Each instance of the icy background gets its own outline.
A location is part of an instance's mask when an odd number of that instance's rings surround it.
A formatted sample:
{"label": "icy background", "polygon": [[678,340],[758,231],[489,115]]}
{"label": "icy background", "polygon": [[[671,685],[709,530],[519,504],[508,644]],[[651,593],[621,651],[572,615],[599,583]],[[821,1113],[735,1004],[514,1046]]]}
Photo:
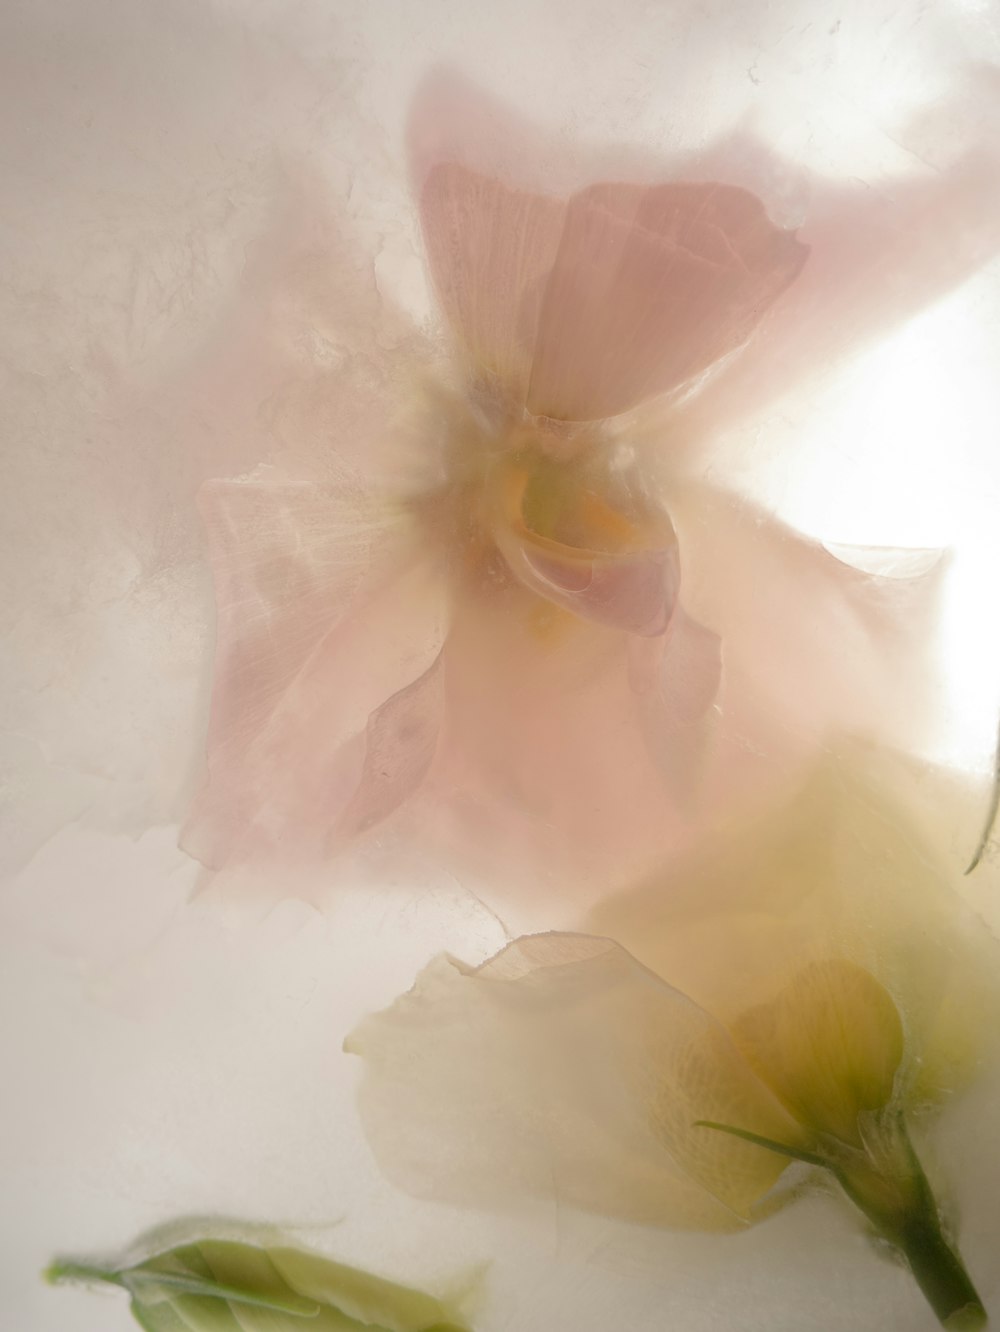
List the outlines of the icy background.
{"label": "icy background", "polygon": [[[847,1209],[820,1195],[733,1239],[646,1233],[552,1207],[520,1219],[460,1214],[400,1197],[379,1179],[356,1122],[353,1063],[339,1053],[342,1037],[363,1013],[390,1000],[442,948],[473,961],[504,941],[499,923],[439,875],[344,897],[326,916],[292,900],[255,919],[198,896],[198,869],[176,849],[177,827],[197,779],[211,656],[212,601],[193,501],[199,483],[296,447],[294,401],[323,372],[348,384],[329,410],[362,432],[378,416],[382,369],[430,315],[402,149],[406,109],[421,75],[444,62],[573,144],[638,146],[667,157],[749,131],[789,160],[863,195],[903,172],[934,179],[966,147],[995,135],[1000,18],[988,0],[943,3],[681,0],[466,0],[7,1],[0,20],[3,297],[0,345],[3,755],[0,764],[7,882],[0,893],[0,1326],[13,1332],[116,1332],[133,1326],[121,1298],[42,1286],[37,1273],[54,1253],[118,1249],[146,1227],[181,1214],[222,1214],[294,1224],[339,1257],[427,1287],[491,1257],[475,1321],[478,1332],[605,1332],[609,1328],[818,1332],[934,1328],[910,1278],[872,1253]],[[1000,551],[1000,270],[995,263],[849,358],[837,378],[776,409],[767,430],[722,438],[711,466],[809,532],[829,540],[955,547],[945,628],[952,710],[944,758],[985,769],[990,760],[1000,667],[995,585]],[[934,1141],[936,1162],[960,1204],[964,1256],[995,1316],[1000,1315],[1000,1161],[993,1142],[998,1090],[987,1083],[949,1110]],[[275,332],[288,291],[309,312],[309,336],[290,346]]]}

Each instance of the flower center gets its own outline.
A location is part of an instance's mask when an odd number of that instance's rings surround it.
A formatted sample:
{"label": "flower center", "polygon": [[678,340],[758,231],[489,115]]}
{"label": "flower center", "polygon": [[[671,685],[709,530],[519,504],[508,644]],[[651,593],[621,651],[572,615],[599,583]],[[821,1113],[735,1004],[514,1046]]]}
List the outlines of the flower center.
{"label": "flower center", "polygon": [[459,584],[473,589],[481,606],[501,595],[509,612],[514,591],[532,593],[523,606],[529,622],[548,627],[557,622],[588,621],[650,638],[664,633],[672,617],[679,593],[680,567],[676,534],[667,512],[645,489],[640,472],[622,445],[605,430],[594,427],[577,428],[565,435],[536,422],[516,422],[454,399],[438,399],[445,446],[437,485],[417,505],[432,540],[446,543]]}

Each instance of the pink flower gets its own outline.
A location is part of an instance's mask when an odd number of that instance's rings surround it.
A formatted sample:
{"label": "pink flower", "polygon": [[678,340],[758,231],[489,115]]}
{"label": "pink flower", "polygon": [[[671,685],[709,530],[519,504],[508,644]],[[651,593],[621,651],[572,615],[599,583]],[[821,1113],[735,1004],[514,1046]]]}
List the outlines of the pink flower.
{"label": "pink flower", "polygon": [[474,134],[484,106],[461,87],[433,81],[414,111],[411,149],[429,273],[452,337],[452,367],[405,394],[390,463],[373,452],[369,471],[331,459],[322,474],[268,472],[208,485],[203,496],[220,617],[206,784],[187,830],[187,845],[212,868],[272,857],[321,863],[357,837],[425,845],[452,857],[468,881],[548,895],[564,884],[578,897],[631,877],[691,836],[718,804],[751,799],[814,750],[833,726],[874,732],[912,724],[915,651],[923,633],[929,579],[882,578],[843,562],[733,495],[698,481],[681,463],[664,479],[663,438],[716,390],[720,375],[802,271],[807,247],[771,222],[761,201],[744,188],[712,182],[598,183],[559,197],[518,187],[500,163],[488,172],[468,165],[452,128]]}

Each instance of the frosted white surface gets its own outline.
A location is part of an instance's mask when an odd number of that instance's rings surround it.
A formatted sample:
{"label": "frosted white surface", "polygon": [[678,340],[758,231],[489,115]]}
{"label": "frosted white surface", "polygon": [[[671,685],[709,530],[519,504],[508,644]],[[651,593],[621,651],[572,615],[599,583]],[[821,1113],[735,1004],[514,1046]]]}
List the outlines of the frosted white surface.
{"label": "frosted white surface", "polygon": [[[891,194],[892,174],[936,171],[995,130],[1000,22],[987,4],[625,0],[617,6],[588,0],[420,0],[7,2],[0,18],[3,310],[0,331],[2,449],[4,859],[11,878],[0,894],[0,1326],[21,1332],[112,1332],[132,1326],[121,1299],[42,1286],[37,1272],[54,1253],[117,1248],[145,1227],[181,1214],[225,1214],[296,1224],[338,1256],[424,1286],[491,1258],[476,1326],[482,1332],[600,1332],[615,1327],[792,1332],[934,1327],[909,1277],[873,1254],[845,1206],[813,1196],[751,1232],[728,1239],[641,1232],[551,1207],[520,1219],[461,1214],[404,1199],[378,1178],[352,1107],[355,1070],[339,1043],[362,1014],[389,1001],[438,950],[482,958],[504,941],[500,924],[453,884],[434,877],[350,895],[326,916],[290,901],[255,919],[194,895],[199,874],[176,848],[177,824],[193,791],[205,718],[213,615],[192,497],[204,477],[241,472],[289,445],[281,391],[311,356],[334,368],[352,356],[351,315],[373,291],[387,310],[364,344],[391,352],[407,319],[423,323],[430,312],[407,185],[402,129],[413,87],[432,64],[450,63],[571,143],[635,146],[668,158],[744,130],[815,173]],[[988,763],[1000,674],[997,616],[1000,273],[995,263],[906,323],[858,346],[836,377],[779,406],[764,432],[721,439],[711,468],[827,540],[956,547],[945,628],[952,720],[940,752],[980,768]],[[988,1082],[944,1116],[935,1158],[960,1208],[964,1256],[995,1316],[1000,1315],[1000,1166],[995,1147],[996,1088]],[[282,238],[301,208],[323,254],[322,209],[334,216],[349,262],[333,252],[314,285],[335,310],[307,347],[276,347],[267,335]],[[788,188],[788,220],[808,214],[808,199]]]}

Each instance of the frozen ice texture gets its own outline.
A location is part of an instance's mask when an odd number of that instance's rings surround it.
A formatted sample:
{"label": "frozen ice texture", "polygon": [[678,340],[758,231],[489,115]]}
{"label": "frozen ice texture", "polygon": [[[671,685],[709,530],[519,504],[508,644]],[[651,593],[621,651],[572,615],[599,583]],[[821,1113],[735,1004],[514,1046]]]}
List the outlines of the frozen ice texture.
{"label": "frozen ice texture", "polygon": [[[853,1332],[857,1317],[838,1300],[846,1277],[878,1326],[916,1329],[923,1314],[905,1272],[856,1261],[857,1232],[820,1198],[727,1241],[654,1233],[548,1210],[517,1226],[408,1201],[379,1180],[354,1119],[352,1075],[333,1050],[364,1011],[382,1006],[442,947],[475,961],[503,945],[498,923],[423,863],[383,876],[380,895],[342,896],[330,924],[291,904],[234,933],[193,896],[198,877],[173,846],[201,764],[214,610],[194,497],[204,480],[326,452],[334,428],[347,464],[392,448],[383,428],[399,370],[431,308],[411,203],[403,123],[428,68],[445,62],[512,103],[557,140],[593,150],[591,181],[648,160],[705,161],[705,175],[758,192],[772,216],[818,250],[827,235],[841,256],[802,274],[795,297],[809,334],[782,337],[780,381],[743,357],[724,393],[696,401],[673,443],[713,441],[704,465],[793,526],[835,543],[956,548],[948,599],[952,718],[964,760],[988,763],[1000,671],[1000,643],[991,601],[996,568],[997,286],[990,255],[990,174],[979,167],[990,141],[1000,35],[990,9],[963,3],[814,6],[797,0],[769,4],[425,3],[101,3],[3,6],[3,394],[4,856],[24,870],[0,898],[5,1082],[0,1302],[6,1319],[26,1332],[109,1332],[131,1326],[123,1310],[89,1295],[45,1290],[36,1275],[54,1250],[115,1245],[176,1211],[221,1211],[339,1225],[334,1248],[416,1282],[462,1258],[496,1257],[485,1327],[635,1326]],[[969,1266],[989,1271],[999,1230],[997,1160],[980,1147],[996,1118],[996,1088],[986,1082],[943,1119],[936,1151],[960,1205]],[[863,313],[835,337],[828,302],[857,300]],[[565,198],[586,179],[525,182]],[[746,152],[747,133],[769,148],[763,159]],[[840,370],[821,388],[806,371]]]}

